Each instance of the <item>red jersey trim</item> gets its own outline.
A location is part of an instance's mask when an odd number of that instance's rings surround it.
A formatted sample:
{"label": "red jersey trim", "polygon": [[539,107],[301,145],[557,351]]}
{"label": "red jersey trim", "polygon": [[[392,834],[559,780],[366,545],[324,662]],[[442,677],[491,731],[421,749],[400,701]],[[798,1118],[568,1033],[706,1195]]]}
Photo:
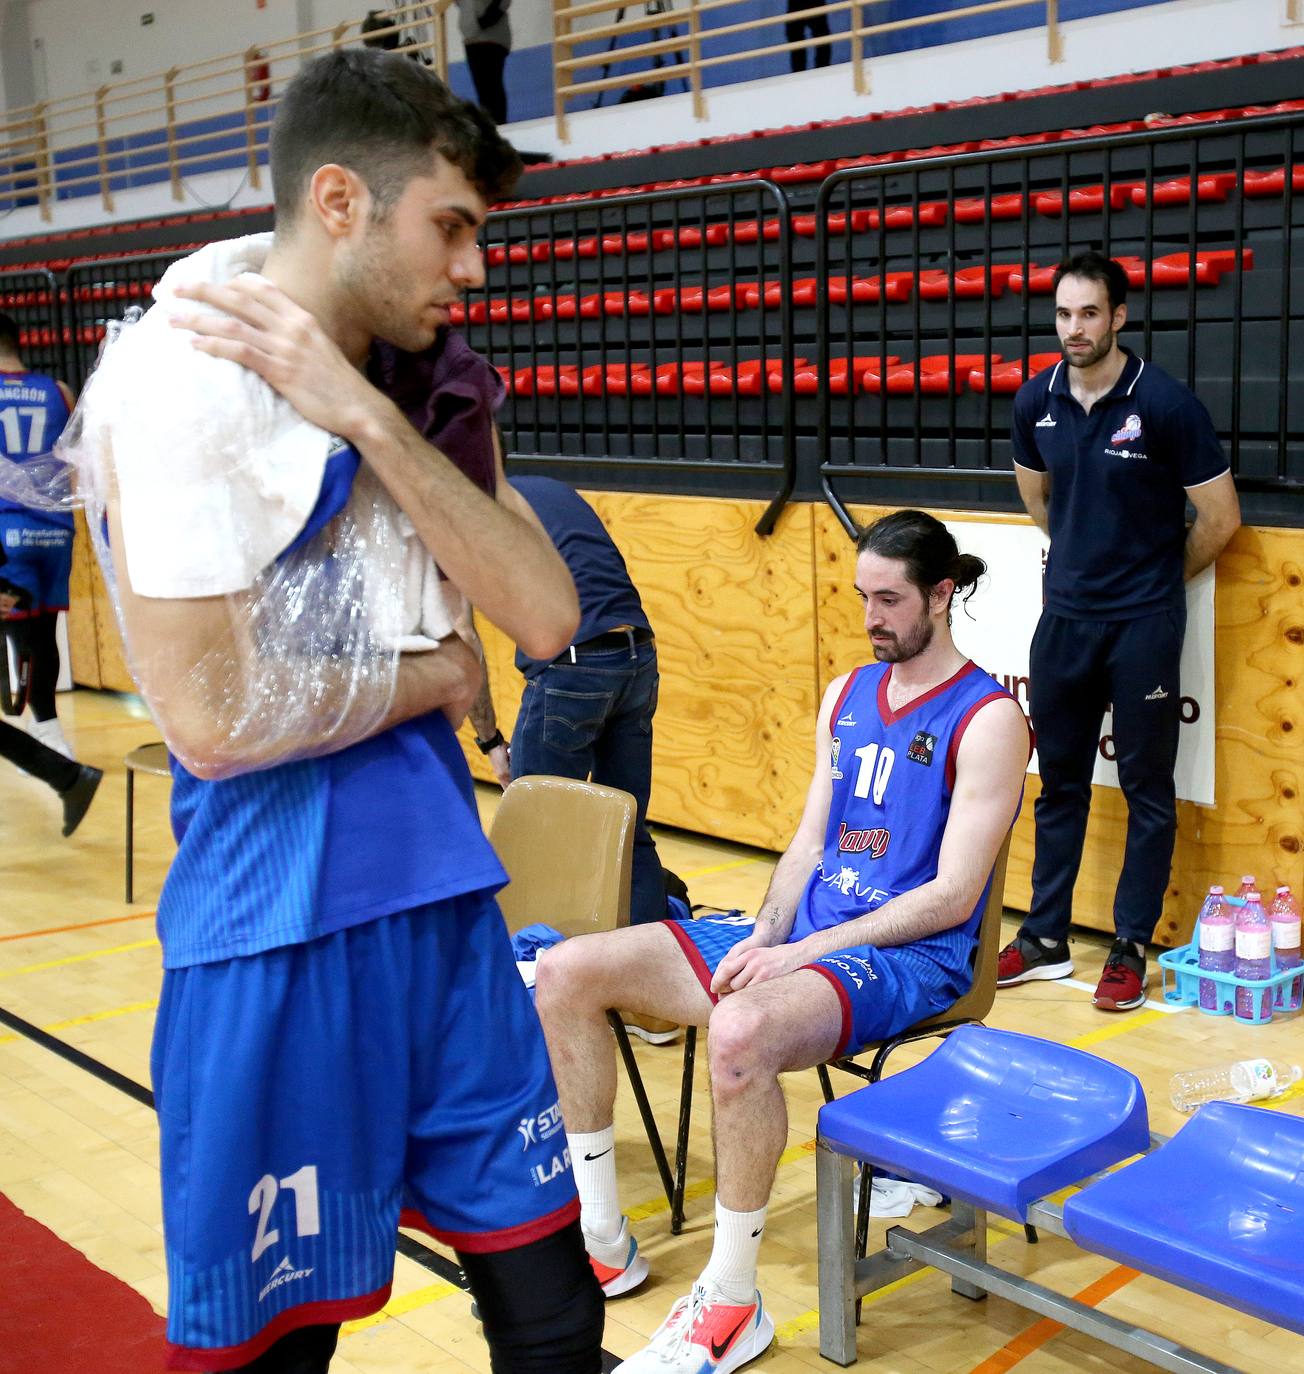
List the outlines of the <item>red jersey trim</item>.
{"label": "red jersey trim", "polygon": [[712,973],[700,951],[678,922],[668,920],[664,922],[679,943],[692,969],[714,1006],[720,998],[711,991]]}
{"label": "red jersey trim", "polygon": [[889,665],[888,671],[880,678],[877,695],[877,703],[881,721],[886,727],[895,724],[921,706],[937,697],[969,674],[978,670],[973,661],[967,661],[953,676],[908,702],[898,710],[893,711],[888,704],[887,690],[894,665]]}
{"label": "red jersey trim", "polygon": [[[985,706],[993,701],[1007,699],[1015,700],[1010,693],[1002,689],[988,694],[973,703],[965,712],[952,735],[947,753],[945,773],[945,784],[948,791],[953,789],[958,751],[964,735],[973,717]],[[1031,732],[1029,732],[1030,745],[1028,758],[1031,759]]]}
{"label": "red jersey trim", "polygon": [[831,970],[819,964],[813,963],[801,966],[824,976],[831,985],[838,997],[841,1009],[842,1024],[839,1042],[831,1058],[840,1058],[846,1053],[852,1039],[853,1029],[853,1017],[849,994],[846,988]]}
{"label": "red jersey trim", "polygon": [[517,1248],[554,1234],[579,1218],[579,1201],[577,1196],[552,1212],[528,1222],[500,1230],[472,1233],[460,1233],[437,1226],[416,1209],[403,1209],[400,1214],[399,1226],[421,1231],[458,1250],[471,1254],[496,1253]]}
{"label": "red jersey trim", "polygon": [[858,666],[850,672],[844,685],[834,704],[829,721],[830,734],[835,732],[837,719],[840,714],[842,707],[854,684],[862,668]]}
{"label": "red jersey trim", "polygon": [[165,1369],[172,1370],[213,1372],[236,1369],[253,1361],[280,1339],[294,1330],[311,1325],[341,1323],[367,1316],[381,1309],[390,1298],[391,1284],[386,1285],[370,1294],[344,1299],[315,1301],[295,1306],[280,1313],[247,1342],[234,1346],[215,1348],[196,1348],[167,1343]]}

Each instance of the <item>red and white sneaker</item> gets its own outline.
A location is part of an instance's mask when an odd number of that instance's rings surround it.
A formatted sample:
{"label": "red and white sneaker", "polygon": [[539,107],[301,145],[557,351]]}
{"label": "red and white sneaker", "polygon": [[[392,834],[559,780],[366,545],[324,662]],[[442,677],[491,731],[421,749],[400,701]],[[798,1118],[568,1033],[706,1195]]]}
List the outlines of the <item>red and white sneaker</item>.
{"label": "red and white sneaker", "polygon": [[647,1346],[617,1366],[613,1374],[728,1374],[765,1352],[774,1337],[774,1322],[764,1309],[759,1292],[755,1292],[751,1303],[738,1305],[710,1291],[699,1282],[694,1284],[691,1294],[677,1302],[664,1323],[658,1329]]}
{"label": "red and white sneaker", "polygon": [[636,1238],[630,1235],[628,1218],[624,1216],[619,1237],[611,1243],[597,1242],[585,1233],[584,1239],[590,1263],[606,1297],[618,1296],[634,1289],[647,1277],[649,1270],[647,1260],[639,1254]]}
{"label": "red and white sneaker", "polygon": [[1146,960],[1138,955],[1129,941],[1118,939],[1113,944],[1093,998],[1093,1005],[1099,1009],[1110,1011],[1127,1011],[1143,1005],[1146,999]]}

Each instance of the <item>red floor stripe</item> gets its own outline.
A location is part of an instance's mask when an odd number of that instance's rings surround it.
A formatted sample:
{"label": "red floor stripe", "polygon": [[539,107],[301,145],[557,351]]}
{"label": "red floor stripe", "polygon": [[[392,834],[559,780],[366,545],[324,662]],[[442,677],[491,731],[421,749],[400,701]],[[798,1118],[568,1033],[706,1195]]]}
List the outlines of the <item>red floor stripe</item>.
{"label": "red floor stripe", "polygon": [[82,1254],[0,1195],[0,1255],[4,1256],[0,1356],[0,1374],[145,1374],[163,1368],[165,1322],[134,1289],[91,1263]]}
{"label": "red floor stripe", "polygon": [[4,942],[109,925],[149,918],[157,914],[152,910],[111,918],[106,918],[31,931],[20,931],[0,936],[0,942]]}

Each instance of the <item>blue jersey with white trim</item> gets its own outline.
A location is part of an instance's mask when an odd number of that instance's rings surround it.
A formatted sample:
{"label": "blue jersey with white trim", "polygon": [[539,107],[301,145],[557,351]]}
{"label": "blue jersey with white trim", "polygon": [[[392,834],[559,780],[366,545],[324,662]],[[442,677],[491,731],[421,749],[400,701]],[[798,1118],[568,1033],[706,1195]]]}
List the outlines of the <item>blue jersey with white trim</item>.
{"label": "blue jersey with white trim", "polygon": [[[20,464],[50,453],[69,420],[69,408],[56,380],[41,374],[22,372],[0,372],[0,451],[11,463]],[[40,523],[72,530],[74,521],[71,511],[56,511],[33,509],[0,495],[0,514],[24,516]]]}
{"label": "blue jersey with white trim", "polygon": [[[830,718],[832,796],[822,858],[804,889],[789,940],[795,941],[874,910],[895,897],[936,878],[941,844],[949,814],[958,748],[971,717],[986,702],[1011,695],[970,661],[948,680],[894,711],[887,701],[892,665],[874,664],[854,670]],[[986,884],[977,905],[962,924],[901,948],[916,957],[922,976],[937,975],[961,994],[971,982],[970,955],[986,897]]]}
{"label": "blue jersey with white trim", "polygon": [[[441,710],[408,720],[339,751],[219,780],[200,780],[173,759],[172,824],[178,847],[159,902],[157,924],[166,969],[174,969],[239,957],[306,941],[380,917],[472,892],[499,889],[508,879],[480,826],[471,777],[454,731]],[[330,454],[314,511],[286,553],[320,530],[346,504],[360,463],[358,452],[341,443]]]}

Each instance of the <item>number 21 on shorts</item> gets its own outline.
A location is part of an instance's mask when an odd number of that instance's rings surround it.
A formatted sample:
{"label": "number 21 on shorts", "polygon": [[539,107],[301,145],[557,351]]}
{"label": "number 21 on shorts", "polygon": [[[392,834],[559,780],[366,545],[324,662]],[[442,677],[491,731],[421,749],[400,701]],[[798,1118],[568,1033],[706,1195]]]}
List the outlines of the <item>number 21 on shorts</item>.
{"label": "number 21 on shorts", "polygon": [[260,1178],[249,1196],[248,1207],[249,1214],[258,1213],[258,1221],[250,1260],[256,1262],[267,1249],[280,1241],[279,1229],[269,1227],[273,1207],[281,1187],[294,1193],[296,1233],[299,1238],[320,1234],[317,1175],[317,1166],[306,1165],[281,1181],[269,1174]]}

